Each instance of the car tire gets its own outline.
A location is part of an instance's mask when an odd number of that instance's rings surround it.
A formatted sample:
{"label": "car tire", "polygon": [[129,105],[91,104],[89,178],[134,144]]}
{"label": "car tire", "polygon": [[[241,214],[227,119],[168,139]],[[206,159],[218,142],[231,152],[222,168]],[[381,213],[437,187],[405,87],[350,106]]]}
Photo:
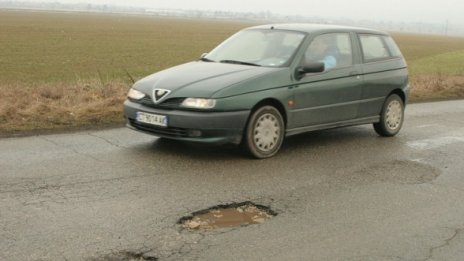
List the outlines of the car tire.
{"label": "car tire", "polygon": [[380,116],[380,121],[373,124],[375,130],[380,136],[389,137],[396,135],[400,130],[403,124],[404,118],[404,103],[400,96],[396,94],[392,94],[385,100]]}
{"label": "car tire", "polygon": [[268,105],[260,107],[252,113],[247,124],[242,142],[242,145],[246,151],[252,156],[259,159],[268,158],[274,156],[279,150],[283,142],[285,130],[285,127],[282,115],[275,107]]}

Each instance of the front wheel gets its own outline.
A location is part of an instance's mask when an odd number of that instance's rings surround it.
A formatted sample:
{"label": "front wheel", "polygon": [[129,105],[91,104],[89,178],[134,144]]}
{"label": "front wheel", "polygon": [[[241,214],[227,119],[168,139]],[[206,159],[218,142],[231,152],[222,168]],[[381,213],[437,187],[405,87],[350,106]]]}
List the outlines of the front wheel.
{"label": "front wheel", "polygon": [[383,106],[380,117],[380,122],[373,124],[375,131],[381,136],[388,137],[396,135],[400,130],[403,124],[404,116],[404,104],[402,99],[396,94],[391,94],[386,100]]}
{"label": "front wheel", "polygon": [[260,159],[272,157],[277,153],[281,146],[283,141],[285,129],[282,116],[276,108],[272,106],[263,106],[254,111],[251,116],[245,130],[243,144],[244,148],[254,157]]}

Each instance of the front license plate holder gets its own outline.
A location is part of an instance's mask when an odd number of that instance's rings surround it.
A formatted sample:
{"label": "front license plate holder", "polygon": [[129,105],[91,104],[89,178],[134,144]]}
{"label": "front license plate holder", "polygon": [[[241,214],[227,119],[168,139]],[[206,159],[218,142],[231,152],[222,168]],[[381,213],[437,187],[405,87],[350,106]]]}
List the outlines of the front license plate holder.
{"label": "front license plate holder", "polygon": [[167,127],[168,125],[168,117],[164,115],[160,115],[151,113],[141,112],[137,112],[136,116],[136,120],[139,122],[152,125],[163,127]]}

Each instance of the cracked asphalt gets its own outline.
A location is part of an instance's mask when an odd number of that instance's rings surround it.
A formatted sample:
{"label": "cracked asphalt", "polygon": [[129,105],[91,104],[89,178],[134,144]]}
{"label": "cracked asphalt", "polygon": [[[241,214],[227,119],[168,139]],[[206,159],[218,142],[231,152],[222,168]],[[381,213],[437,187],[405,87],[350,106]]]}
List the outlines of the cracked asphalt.
{"label": "cracked asphalt", "polygon": [[[0,139],[0,260],[120,260],[143,256],[150,260],[234,260],[419,260],[464,260],[464,100],[409,105],[405,125],[399,135],[393,138],[380,138],[369,125],[309,133],[288,138],[278,156],[264,161],[245,158],[235,146],[210,147],[159,139],[124,128],[93,132]],[[210,231],[186,231],[177,224],[179,218],[213,205],[247,201],[271,207],[278,215],[260,225]]]}

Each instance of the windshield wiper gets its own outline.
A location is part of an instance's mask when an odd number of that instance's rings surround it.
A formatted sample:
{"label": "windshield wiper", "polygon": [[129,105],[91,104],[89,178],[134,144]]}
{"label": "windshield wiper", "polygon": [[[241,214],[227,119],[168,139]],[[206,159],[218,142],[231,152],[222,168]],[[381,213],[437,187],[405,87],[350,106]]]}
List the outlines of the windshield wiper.
{"label": "windshield wiper", "polygon": [[216,62],[213,60],[209,59],[205,57],[203,57],[199,59],[201,60],[199,61],[210,62]]}
{"label": "windshield wiper", "polygon": [[261,65],[253,63],[240,61],[232,60],[222,60],[219,62],[224,63],[239,64],[244,65],[257,66],[261,66]]}

